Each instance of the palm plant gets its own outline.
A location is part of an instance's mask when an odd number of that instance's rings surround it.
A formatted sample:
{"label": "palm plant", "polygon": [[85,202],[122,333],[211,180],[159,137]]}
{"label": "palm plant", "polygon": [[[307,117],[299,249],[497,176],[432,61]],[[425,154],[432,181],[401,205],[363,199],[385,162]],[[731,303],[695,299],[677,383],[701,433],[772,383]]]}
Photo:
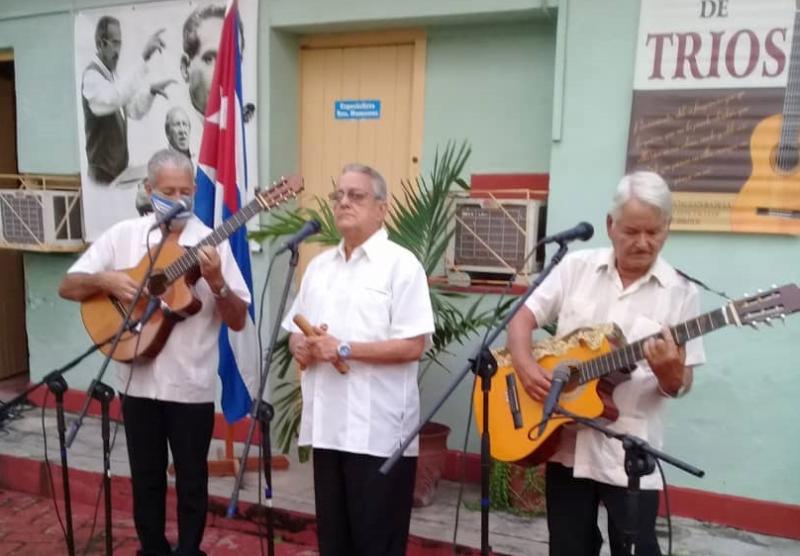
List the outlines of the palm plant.
{"label": "palm plant", "polygon": [[[455,186],[465,192],[470,186],[460,177],[471,151],[466,142],[459,144],[448,142],[441,154],[437,148],[432,170],[428,179],[421,176],[411,181],[401,181],[401,196],[393,195],[386,224],[389,238],[414,253],[420,261],[428,278],[443,270],[443,258],[454,229],[451,223],[454,207],[451,191]],[[465,296],[431,285],[430,291],[435,323],[432,345],[425,355],[420,380],[433,363],[446,369],[439,358],[453,342],[462,344],[474,333],[484,328],[510,306],[512,299],[490,310],[480,310],[482,298],[477,298],[463,311],[454,301]],[[284,452],[288,451],[299,427],[301,398],[298,381],[285,381],[291,362],[288,346],[288,336],[284,336],[276,350],[271,369],[283,381],[276,388],[276,420],[278,444]],[[250,236],[257,241],[273,241],[282,236],[294,233],[309,219],[318,219],[322,225],[321,232],[309,240],[326,245],[335,245],[341,240],[334,223],[333,213],[327,201],[318,197],[314,200],[317,208],[301,208],[275,213],[272,222]]]}

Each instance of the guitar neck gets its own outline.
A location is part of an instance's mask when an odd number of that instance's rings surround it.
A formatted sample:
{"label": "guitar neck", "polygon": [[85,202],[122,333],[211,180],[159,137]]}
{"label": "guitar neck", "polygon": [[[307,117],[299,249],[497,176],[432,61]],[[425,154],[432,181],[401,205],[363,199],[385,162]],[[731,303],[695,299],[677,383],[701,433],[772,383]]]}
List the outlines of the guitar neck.
{"label": "guitar neck", "polygon": [[[794,19],[792,46],[790,51],[788,73],[783,110],[783,117],[778,154],[779,159],[788,148],[794,149],[797,145],[798,133],[800,126],[800,88],[800,64],[796,63],[800,55],[800,11],[796,11]],[[784,161],[779,160],[779,165]]]}
{"label": "guitar neck", "polygon": [[[581,384],[596,379],[614,372],[633,368],[640,361],[645,359],[643,346],[647,340],[662,336],[658,333],[641,339],[618,349],[613,350],[599,357],[585,361],[576,366],[579,371]],[[677,344],[682,345],[693,339],[738,321],[735,311],[732,306],[727,306],[702,315],[671,328],[670,333]]]}
{"label": "guitar neck", "polygon": [[186,273],[198,267],[197,252],[198,248],[206,245],[214,247],[226,240],[239,228],[251,218],[263,210],[263,205],[258,199],[254,199],[219,226],[210,234],[193,247],[188,248],[184,254],[163,270],[169,285]]}

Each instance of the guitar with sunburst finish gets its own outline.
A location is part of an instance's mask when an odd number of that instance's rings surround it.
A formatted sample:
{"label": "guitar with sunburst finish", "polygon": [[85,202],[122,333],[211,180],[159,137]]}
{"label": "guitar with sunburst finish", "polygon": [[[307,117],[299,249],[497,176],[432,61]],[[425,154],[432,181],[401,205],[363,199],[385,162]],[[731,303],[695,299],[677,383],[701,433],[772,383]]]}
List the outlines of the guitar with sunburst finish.
{"label": "guitar with sunburst finish", "polygon": [[[616,385],[629,379],[630,372],[644,357],[643,344],[651,336],[627,345],[618,328],[612,324],[580,329],[562,338],[537,343],[532,350],[538,364],[551,373],[558,369],[566,370],[570,378],[561,393],[558,402],[565,410],[582,417],[610,422],[618,418],[618,410],[613,401],[613,391]],[[543,416],[542,404],[528,395],[517,375],[507,349],[494,352],[499,367],[491,380],[489,399],[489,425],[491,454],[496,460],[533,464],[546,461],[557,447],[559,432],[565,424],[573,423],[572,419],[556,414],[548,421],[542,435],[537,432]],[[670,331],[676,343],[680,344],[728,325],[753,326],[783,318],[800,310],[800,289],[795,283],[787,285],[735,301],[723,307],[673,327]],[[483,430],[483,394],[480,381],[476,381],[473,398],[478,429]]]}
{"label": "guitar with sunburst finish", "polygon": [[738,232],[757,232],[800,235],[800,157],[798,153],[798,132],[800,128],[800,32],[800,0],[796,0],[793,39],[790,53],[788,75],[783,109],[782,113],[771,116],[761,121],[753,131],[750,142],[750,151],[753,169],[751,174],[734,200],[731,209],[731,230]]}

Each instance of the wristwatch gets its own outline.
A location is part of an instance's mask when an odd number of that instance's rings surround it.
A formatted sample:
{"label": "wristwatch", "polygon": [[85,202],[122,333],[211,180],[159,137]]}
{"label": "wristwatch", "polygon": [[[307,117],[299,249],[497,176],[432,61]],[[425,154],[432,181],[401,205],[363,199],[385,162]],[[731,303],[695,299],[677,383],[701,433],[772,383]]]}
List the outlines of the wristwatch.
{"label": "wristwatch", "polygon": [[352,349],[349,343],[345,342],[340,342],[337,347],[337,352],[340,358],[344,360],[348,359],[352,353]]}
{"label": "wristwatch", "polygon": [[223,282],[223,286],[216,292],[212,290],[212,294],[213,294],[215,298],[220,299],[226,298],[229,294],[230,290],[227,284]]}

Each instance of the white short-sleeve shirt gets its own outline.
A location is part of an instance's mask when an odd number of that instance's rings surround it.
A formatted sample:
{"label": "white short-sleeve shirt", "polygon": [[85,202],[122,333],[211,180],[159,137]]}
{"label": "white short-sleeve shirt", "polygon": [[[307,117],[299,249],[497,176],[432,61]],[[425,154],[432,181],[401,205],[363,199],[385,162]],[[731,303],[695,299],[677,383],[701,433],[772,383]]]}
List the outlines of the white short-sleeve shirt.
{"label": "white short-sleeve shirt", "polygon": [[[156,357],[148,362],[138,362],[133,365],[118,363],[119,390],[123,393],[130,377],[127,393],[131,396],[188,403],[215,402],[218,359],[218,338],[222,321],[215,307],[215,297],[202,277],[195,285],[195,294],[203,304],[200,311],[175,325],[164,347]],[[104,232],[69,269],[68,273],[95,273],[103,271],[122,270],[134,267],[146,256],[148,231],[156,221],[153,214],[144,217],[120,222]],[[223,277],[230,290],[247,303],[251,303],[249,292],[227,242],[222,242],[217,248],[220,255]],[[179,237],[178,243],[183,246],[194,246],[212,232],[193,215],[187,222]],[[161,239],[161,232],[157,229],[149,233],[150,246],[155,247]]]}
{"label": "white short-sleeve shirt", "polygon": [[[290,332],[301,332],[291,320],[297,313],[315,325],[327,324],[329,333],[343,341],[364,342],[430,336],[435,329],[426,275],[420,263],[411,252],[389,240],[385,229],[380,229],[353,252],[349,261],[345,260],[343,245],[322,253],[312,260],[305,272],[299,291],[283,323],[283,327]],[[390,456],[419,422],[418,361],[390,364],[375,364],[350,359],[348,374],[340,374],[330,363],[320,362],[303,371],[301,380],[303,403],[299,444],[378,456]],[[418,455],[418,443],[416,438],[404,453],[408,456]]]}
{"label": "white short-sleeve shirt", "polygon": [[[615,265],[613,250],[606,248],[576,252],[566,256],[527,301],[526,306],[533,312],[539,327],[558,320],[557,336],[561,337],[577,328],[607,323],[617,323],[629,343],[658,332],[663,325],[674,326],[699,315],[699,295],[696,287],[682,277],[660,256],[646,275],[624,289]],[[614,388],[613,399],[619,410],[619,418],[609,426],[614,430],[639,436],[657,449],[661,448],[663,440],[663,416],[666,398],[659,394],[657,380],[646,362],[641,361],[629,379]],[[588,478],[612,485],[627,486],[627,476],[624,469],[624,451],[620,442],[588,428],[564,427],[558,451],[550,459],[574,468],[574,476]],[[686,365],[694,367],[705,362],[702,340],[698,338],[686,344]],[[645,489],[659,489],[663,487],[657,472],[641,478],[641,487]]]}

